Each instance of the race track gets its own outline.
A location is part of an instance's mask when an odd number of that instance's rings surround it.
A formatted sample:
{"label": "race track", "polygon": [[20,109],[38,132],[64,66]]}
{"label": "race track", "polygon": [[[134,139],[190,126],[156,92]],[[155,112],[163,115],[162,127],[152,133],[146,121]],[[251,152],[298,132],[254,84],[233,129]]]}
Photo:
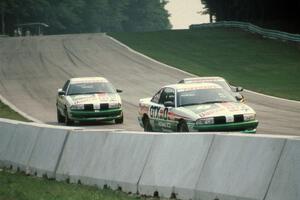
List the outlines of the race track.
{"label": "race track", "polygon": [[[185,73],[165,66],[133,52],[113,40],[109,37],[102,34],[82,34],[80,35],[67,35],[19,38],[4,38],[0,39],[0,94],[14,105],[20,110],[31,116],[48,124],[57,124],[56,119],[56,110],[55,105],[57,89],[62,87],[63,83],[70,77],[91,76],[103,76],[107,78],[118,88],[123,90],[122,97],[124,107],[125,121],[124,125],[116,125],[109,123],[102,123],[96,128],[114,128],[141,131],[137,121],[137,112],[138,100],[144,97],[151,96],[163,85],[174,83],[181,79],[190,76]],[[244,92],[247,103],[254,108],[260,121],[258,133],[267,134],[300,135],[300,103],[288,101],[267,97],[249,92]]]}

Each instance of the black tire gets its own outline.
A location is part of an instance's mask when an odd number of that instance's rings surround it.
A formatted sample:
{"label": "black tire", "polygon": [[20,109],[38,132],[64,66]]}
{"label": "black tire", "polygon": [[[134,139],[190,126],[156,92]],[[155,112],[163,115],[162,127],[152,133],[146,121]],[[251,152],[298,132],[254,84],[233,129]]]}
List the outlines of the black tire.
{"label": "black tire", "polygon": [[180,121],[182,122],[179,122],[178,128],[178,132],[189,132],[188,126],[187,125],[185,121]]}
{"label": "black tire", "polygon": [[122,115],[120,118],[116,119],[115,118],[115,123],[118,124],[123,124],[124,121],[123,112]]}
{"label": "black tire", "polygon": [[74,123],[74,121],[69,118],[67,110],[65,110],[65,125],[68,126],[72,126]]}
{"label": "black tire", "polygon": [[153,130],[151,126],[149,118],[148,118],[146,115],[143,119],[144,132],[152,132]]}
{"label": "black tire", "polygon": [[65,121],[65,117],[62,115],[61,114],[58,108],[57,110],[57,119],[58,123],[64,123]]}

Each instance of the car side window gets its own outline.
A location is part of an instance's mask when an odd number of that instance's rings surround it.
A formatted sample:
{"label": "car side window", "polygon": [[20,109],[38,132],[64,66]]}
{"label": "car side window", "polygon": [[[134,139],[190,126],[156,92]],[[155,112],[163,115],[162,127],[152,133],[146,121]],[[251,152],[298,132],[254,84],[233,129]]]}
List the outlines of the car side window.
{"label": "car side window", "polygon": [[69,79],[68,82],[67,80],[62,89],[62,90],[66,92],[67,89],[69,85],[70,81]]}
{"label": "car side window", "polygon": [[151,102],[159,104],[158,103],[161,95],[162,89],[160,90],[155,94],[151,100]]}
{"label": "car side window", "polygon": [[168,101],[171,102],[175,103],[175,90],[172,88],[165,88],[162,93],[160,97],[159,104],[163,104]]}

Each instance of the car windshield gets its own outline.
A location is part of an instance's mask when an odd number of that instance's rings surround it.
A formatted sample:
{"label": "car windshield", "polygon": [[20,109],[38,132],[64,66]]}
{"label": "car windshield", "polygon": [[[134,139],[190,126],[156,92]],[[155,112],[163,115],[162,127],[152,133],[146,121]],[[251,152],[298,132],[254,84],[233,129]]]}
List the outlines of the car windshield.
{"label": "car windshield", "polygon": [[199,89],[195,90],[179,91],[177,93],[177,106],[185,106],[203,104],[213,103],[230,102],[237,102],[237,100],[227,91],[222,88],[213,88],[209,89]]}
{"label": "car windshield", "polygon": [[96,82],[92,83],[75,83],[70,85],[67,95],[74,95],[85,94],[104,93],[115,93],[116,91],[115,89],[110,83],[106,82]]}

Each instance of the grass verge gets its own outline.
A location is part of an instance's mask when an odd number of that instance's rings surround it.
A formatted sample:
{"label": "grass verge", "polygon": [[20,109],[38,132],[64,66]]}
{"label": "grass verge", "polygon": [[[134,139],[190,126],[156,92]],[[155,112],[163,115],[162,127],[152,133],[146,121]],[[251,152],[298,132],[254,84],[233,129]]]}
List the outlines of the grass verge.
{"label": "grass verge", "polygon": [[18,173],[14,173],[10,171],[0,171],[0,200],[83,200],[129,200],[144,199],[137,196],[129,196],[125,193],[118,191],[113,191],[108,189],[100,190],[95,187],[86,186],[73,184],[69,184],[30,176],[26,176],[22,174]]}
{"label": "grass verge", "polygon": [[16,120],[28,122],[30,121],[28,120],[22,116],[18,113],[11,109],[11,108],[0,101],[0,118],[4,118]]}
{"label": "grass verge", "polygon": [[300,100],[300,48],[295,45],[284,42],[268,39],[237,29],[231,29],[213,28],[215,29],[191,30],[177,30],[156,32],[134,33],[110,33],[111,36],[126,44],[132,48],[159,61],[197,75],[202,76],[223,76],[233,84],[242,86],[248,89],[267,94],[290,99]]}

